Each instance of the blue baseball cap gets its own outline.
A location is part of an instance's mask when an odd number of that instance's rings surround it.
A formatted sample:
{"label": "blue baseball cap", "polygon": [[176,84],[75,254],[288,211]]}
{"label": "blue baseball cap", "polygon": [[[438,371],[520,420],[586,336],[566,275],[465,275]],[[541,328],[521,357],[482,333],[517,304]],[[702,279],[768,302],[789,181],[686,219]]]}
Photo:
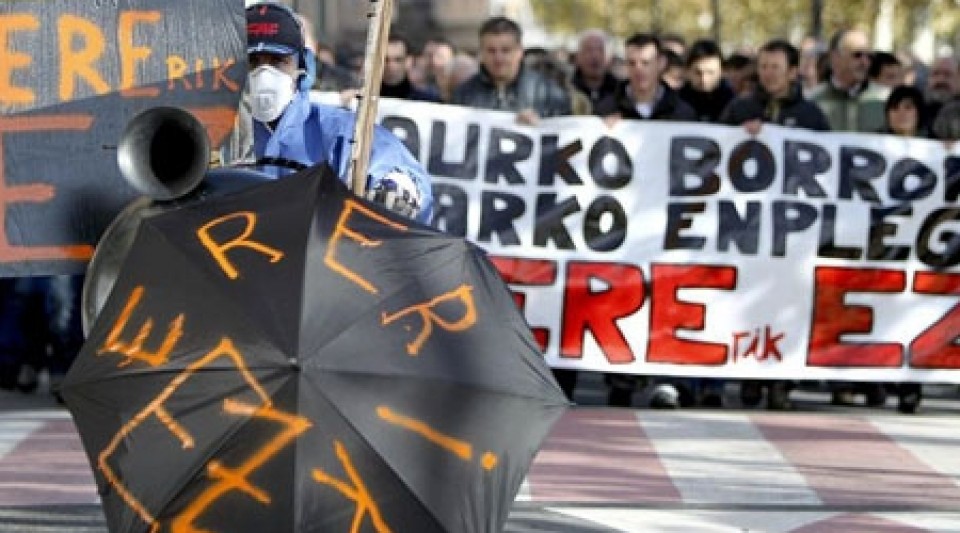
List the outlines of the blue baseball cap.
{"label": "blue baseball cap", "polygon": [[258,3],[246,8],[247,32],[247,53],[268,53],[280,55],[290,55],[302,52],[304,45],[304,40],[299,21],[290,9],[276,3]]}

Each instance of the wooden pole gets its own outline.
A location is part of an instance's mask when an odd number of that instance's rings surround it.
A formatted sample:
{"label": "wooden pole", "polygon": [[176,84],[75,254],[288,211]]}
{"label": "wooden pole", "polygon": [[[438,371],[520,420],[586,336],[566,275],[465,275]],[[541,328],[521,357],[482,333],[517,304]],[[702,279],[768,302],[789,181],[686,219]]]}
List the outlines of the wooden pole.
{"label": "wooden pole", "polygon": [[370,0],[369,22],[364,62],[364,82],[360,93],[349,169],[354,193],[362,197],[365,193],[373,129],[376,118],[388,37],[393,10],[393,0]]}

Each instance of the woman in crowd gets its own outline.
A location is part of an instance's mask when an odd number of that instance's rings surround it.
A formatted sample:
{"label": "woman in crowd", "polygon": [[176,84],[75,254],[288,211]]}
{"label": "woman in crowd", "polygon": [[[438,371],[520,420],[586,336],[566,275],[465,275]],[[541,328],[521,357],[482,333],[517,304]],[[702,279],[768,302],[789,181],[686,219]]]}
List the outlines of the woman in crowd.
{"label": "woman in crowd", "polygon": [[[885,105],[885,126],[880,132],[905,137],[929,137],[923,114],[925,107],[924,97],[921,90],[913,86],[901,85],[894,88],[887,99]],[[916,412],[922,399],[922,387],[920,383],[911,382],[897,384],[898,404],[898,411],[909,414]]]}

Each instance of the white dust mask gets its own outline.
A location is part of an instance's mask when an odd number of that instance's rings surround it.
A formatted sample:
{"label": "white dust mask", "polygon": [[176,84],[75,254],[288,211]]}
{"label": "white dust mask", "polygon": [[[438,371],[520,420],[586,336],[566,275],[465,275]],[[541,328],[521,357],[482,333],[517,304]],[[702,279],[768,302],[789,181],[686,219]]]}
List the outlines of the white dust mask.
{"label": "white dust mask", "polygon": [[278,118],[292,100],[295,94],[293,77],[270,65],[262,65],[249,73],[251,104],[251,113],[254,119],[264,123],[270,123]]}

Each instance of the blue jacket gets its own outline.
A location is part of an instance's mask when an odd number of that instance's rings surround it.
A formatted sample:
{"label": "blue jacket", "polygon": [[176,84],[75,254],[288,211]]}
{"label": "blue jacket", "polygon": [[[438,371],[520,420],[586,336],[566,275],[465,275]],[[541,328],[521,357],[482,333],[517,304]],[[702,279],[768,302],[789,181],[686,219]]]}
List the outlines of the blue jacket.
{"label": "blue jacket", "polygon": [[[344,109],[310,102],[307,92],[299,91],[282,115],[274,132],[261,122],[254,120],[254,152],[257,158],[272,157],[287,159],[309,165],[325,162],[335,170],[343,181],[350,180],[347,175],[356,118],[356,114]],[[387,130],[375,125],[368,172],[369,176],[367,189],[375,188],[388,173],[396,170],[411,177],[419,189],[422,204],[416,220],[427,224],[432,220],[433,202],[430,177],[422,166],[399,140]],[[263,170],[276,178],[294,170],[266,165]]]}

